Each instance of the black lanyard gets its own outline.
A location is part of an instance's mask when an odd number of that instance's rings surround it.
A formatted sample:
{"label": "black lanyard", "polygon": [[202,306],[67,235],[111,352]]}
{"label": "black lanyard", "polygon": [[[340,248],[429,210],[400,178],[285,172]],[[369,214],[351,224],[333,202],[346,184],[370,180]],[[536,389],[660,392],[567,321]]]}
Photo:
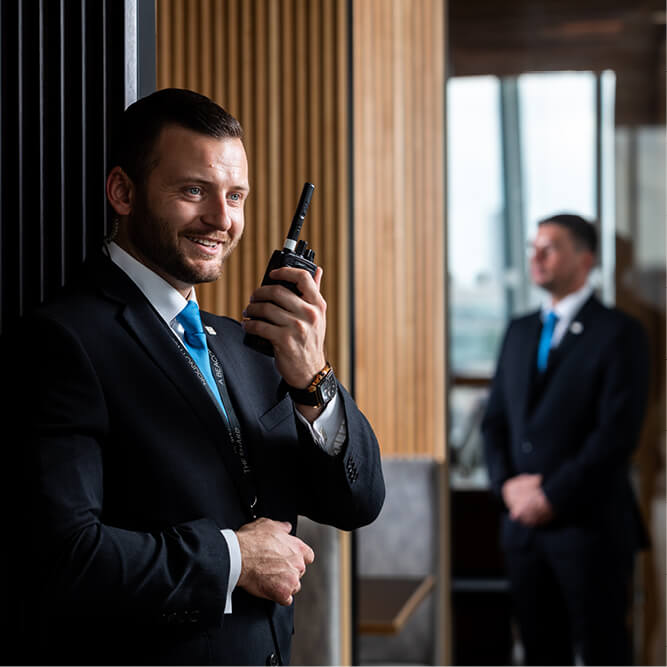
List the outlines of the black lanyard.
{"label": "black lanyard", "polygon": [[238,489],[245,501],[248,512],[253,520],[257,518],[257,505],[258,499],[254,479],[243,440],[241,428],[228,391],[221,364],[209,347],[208,351],[211,368],[220,396],[224,409],[220,408],[217,400],[213,395],[211,389],[196,363],[180,340],[174,339],[189,366],[199,379],[218,409],[222,416],[231,450],[235,456],[228,456],[229,449],[222,450],[226,461],[230,464],[232,474]]}

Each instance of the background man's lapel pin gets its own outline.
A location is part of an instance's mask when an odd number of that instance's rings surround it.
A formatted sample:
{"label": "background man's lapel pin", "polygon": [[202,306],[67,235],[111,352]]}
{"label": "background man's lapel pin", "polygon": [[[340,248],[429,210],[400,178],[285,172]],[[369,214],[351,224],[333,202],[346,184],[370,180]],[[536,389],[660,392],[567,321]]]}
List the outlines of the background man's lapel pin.
{"label": "background man's lapel pin", "polygon": [[570,330],[572,334],[577,335],[581,334],[583,332],[584,328],[582,323],[578,321],[574,321],[570,326]]}
{"label": "background man's lapel pin", "polygon": [[211,335],[217,335],[217,334],[214,328],[210,326],[207,325],[203,328]]}

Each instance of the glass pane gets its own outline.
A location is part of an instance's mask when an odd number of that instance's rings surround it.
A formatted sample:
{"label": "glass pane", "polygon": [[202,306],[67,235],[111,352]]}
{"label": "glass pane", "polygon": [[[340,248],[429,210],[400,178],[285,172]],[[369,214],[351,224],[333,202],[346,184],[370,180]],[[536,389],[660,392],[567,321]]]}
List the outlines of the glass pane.
{"label": "glass pane", "polygon": [[567,211],[592,219],[596,217],[596,89],[595,75],[591,72],[525,73],[519,77],[520,138],[523,178],[523,200],[528,240],[534,236],[537,221],[549,215]]}
{"label": "glass pane", "polygon": [[454,374],[489,375],[493,372],[500,337],[505,323],[503,279],[503,226],[502,222],[503,204],[499,100],[499,80],[495,77],[462,77],[450,79],[447,87],[448,151],[448,228],[450,363]]}

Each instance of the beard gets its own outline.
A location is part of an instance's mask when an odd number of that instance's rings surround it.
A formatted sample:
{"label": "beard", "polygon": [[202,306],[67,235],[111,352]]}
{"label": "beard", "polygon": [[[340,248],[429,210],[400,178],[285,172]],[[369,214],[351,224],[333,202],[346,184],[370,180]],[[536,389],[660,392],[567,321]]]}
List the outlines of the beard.
{"label": "beard", "polygon": [[189,285],[216,281],[221,275],[224,262],[236,246],[239,239],[224,241],[222,254],[216,258],[207,258],[204,262],[196,263],[187,255],[179,244],[169,221],[154,213],[144,196],[138,196],[133,212],[128,217],[128,236],[134,248],[139,251],[150,266],[160,274],[169,276]]}

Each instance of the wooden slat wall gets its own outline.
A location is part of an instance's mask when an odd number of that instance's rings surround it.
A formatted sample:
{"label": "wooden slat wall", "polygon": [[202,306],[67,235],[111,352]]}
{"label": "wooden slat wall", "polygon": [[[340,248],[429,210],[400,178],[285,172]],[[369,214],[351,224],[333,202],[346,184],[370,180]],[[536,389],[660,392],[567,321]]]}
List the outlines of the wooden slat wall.
{"label": "wooden slat wall", "polygon": [[272,250],[281,247],[305,180],[315,183],[316,191],[301,235],[316,251],[316,262],[324,267],[323,293],[328,303],[327,352],[343,382],[349,382],[350,356],[348,132],[347,2],[326,0],[157,0],[157,88],[182,87],[196,90],[214,99],[239,119],[244,128],[252,192],[246,207],[246,235],[218,282],[198,289],[203,308],[239,319],[251,292],[259,283]]}
{"label": "wooden slat wall", "polygon": [[[199,288],[198,295],[204,308],[239,319],[250,294],[260,281],[272,250],[282,246],[304,182],[309,180],[317,186],[301,236],[316,250],[316,262],[324,267],[322,291],[328,305],[327,352],[340,380],[349,387],[351,352],[349,229],[350,225],[348,92],[349,88],[347,2],[336,0],[157,0],[157,88],[180,87],[192,88],[214,99],[239,119],[244,128],[252,192],[246,207],[246,236],[228,263],[221,279],[214,284]],[[352,643],[350,535],[340,532],[340,663],[351,664]]]}
{"label": "wooden slat wall", "polygon": [[[353,123],[354,173],[355,383],[357,400],[377,430],[384,455],[445,457],[444,51],[444,0],[353,0]],[[245,128],[253,191],[246,210],[246,237],[218,283],[200,289],[203,307],[238,318],[261,276],[270,252],[281,244],[303,182],[310,179],[317,187],[303,235],[317,251],[317,261],[325,267],[323,291],[329,305],[328,352],[344,382],[350,379],[349,295],[348,134],[347,2],[328,0],[157,0],[158,40],[158,87],[190,87],[210,96],[239,118]]]}
{"label": "wooden slat wall", "polygon": [[423,456],[445,458],[445,306],[445,182],[444,91],[445,85],[444,0],[353,0],[354,145],[355,373],[356,399],[375,428],[384,456]]}

